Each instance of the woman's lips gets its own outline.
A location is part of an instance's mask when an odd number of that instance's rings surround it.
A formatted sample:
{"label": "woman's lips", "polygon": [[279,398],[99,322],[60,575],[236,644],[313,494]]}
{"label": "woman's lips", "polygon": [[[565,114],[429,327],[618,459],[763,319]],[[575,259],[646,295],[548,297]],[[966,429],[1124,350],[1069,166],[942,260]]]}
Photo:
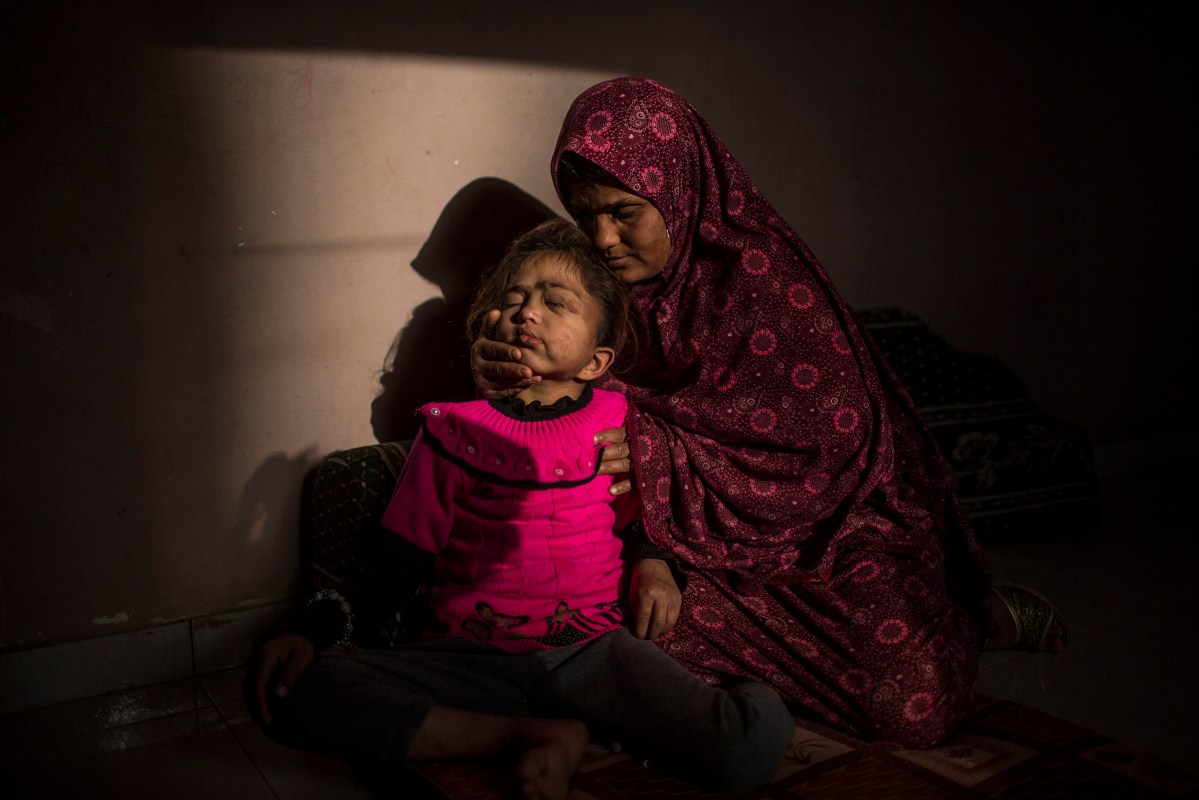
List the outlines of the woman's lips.
{"label": "woman's lips", "polygon": [[517,337],[519,342],[523,345],[538,345],[542,342],[539,338],[527,332],[521,331]]}

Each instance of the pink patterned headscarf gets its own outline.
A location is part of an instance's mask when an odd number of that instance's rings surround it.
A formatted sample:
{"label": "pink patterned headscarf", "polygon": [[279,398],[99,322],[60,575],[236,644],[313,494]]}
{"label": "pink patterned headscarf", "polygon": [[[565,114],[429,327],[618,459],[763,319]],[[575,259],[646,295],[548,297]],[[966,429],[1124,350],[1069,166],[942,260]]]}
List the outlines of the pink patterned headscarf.
{"label": "pink patterned headscarf", "polygon": [[551,165],[556,183],[561,154],[572,152],[602,168],[626,188],[652,202],[664,217],[671,239],[670,260],[659,278],[631,289],[640,345],[638,364],[605,385],[625,390],[634,404],[629,423],[635,487],[640,490],[644,524],[650,540],[700,569],[724,571],[739,590],[752,592],[756,585],[828,580],[843,546],[920,555],[928,538],[952,533],[971,550],[977,549],[953,501],[950,477],[908,398],[876,353],[813,254],[766,200],[706,122],[684,98],[650,79],[621,78],[596,85],[579,96],[566,116]]}

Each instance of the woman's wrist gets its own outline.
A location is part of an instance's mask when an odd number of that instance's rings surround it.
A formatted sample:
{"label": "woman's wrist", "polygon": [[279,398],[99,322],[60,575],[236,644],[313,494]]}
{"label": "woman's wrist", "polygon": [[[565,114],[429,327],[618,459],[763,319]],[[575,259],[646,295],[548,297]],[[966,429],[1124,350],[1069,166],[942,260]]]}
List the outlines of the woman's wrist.
{"label": "woman's wrist", "polygon": [[688,581],[686,573],[682,568],[677,558],[668,552],[650,544],[646,543],[635,548],[634,555],[632,562],[634,569],[638,568],[647,563],[657,563],[668,569],[680,592],[685,591]]}

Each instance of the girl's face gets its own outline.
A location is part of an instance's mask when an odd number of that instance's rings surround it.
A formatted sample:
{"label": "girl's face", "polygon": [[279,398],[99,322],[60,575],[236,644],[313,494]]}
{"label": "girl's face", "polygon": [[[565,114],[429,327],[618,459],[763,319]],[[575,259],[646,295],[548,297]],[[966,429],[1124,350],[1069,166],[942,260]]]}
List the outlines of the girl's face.
{"label": "girl's face", "polygon": [[542,384],[593,380],[604,372],[615,354],[611,348],[597,346],[596,337],[603,321],[600,303],[587,291],[575,266],[556,253],[546,252],[530,256],[514,271],[506,287],[501,306],[501,316],[495,330],[495,338],[513,345],[521,350],[521,361],[542,378]]}
{"label": "girl's face", "polygon": [[657,278],[667,264],[670,254],[670,238],[664,219],[655,206],[644,198],[614,185],[592,184],[579,186],[572,191],[568,211],[604,258],[609,268],[625,283],[633,284]]}

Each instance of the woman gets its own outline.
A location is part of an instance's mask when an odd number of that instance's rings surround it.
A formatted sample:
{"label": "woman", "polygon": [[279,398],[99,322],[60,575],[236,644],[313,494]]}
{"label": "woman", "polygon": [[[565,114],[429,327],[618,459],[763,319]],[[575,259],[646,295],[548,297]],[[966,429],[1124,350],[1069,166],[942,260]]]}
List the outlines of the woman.
{"label": "woman", "polygon": [[[776,213],[706,123],[682,97],[648,79],[623,78],[599,84],[579,96],[566,116],[551,165],[562,202],[629,288],[639,342],[635,363],[603,386],[624,391],[632,403],[626,431],[603,432],[611,446],[604,471],[631,471],[632,480],[614,490],[637,490],[648,542],[685,567],[690,581],[682,611],[659,591],[648,602],[649,632],[668,653],[710,683],[749,678],[773,686],[801,713],[854,734],[911,747],[930,747],[951,733],[970,702],[985,634],[1057,650],[1064,632],[1044,600],[1028,592],[1008,594],[1019,610],[1033,604],[1041,619],[1020,631],[1014,611],[991,616],[990,582],[981,551],[956,501],[947,469],[906,394],[804,243]],[[473,349],[477,383],[485,393],[497,394],[528,384],[518,349],[481,339]],[[651,561],[643,566],[657,587],[670,572]]]}

